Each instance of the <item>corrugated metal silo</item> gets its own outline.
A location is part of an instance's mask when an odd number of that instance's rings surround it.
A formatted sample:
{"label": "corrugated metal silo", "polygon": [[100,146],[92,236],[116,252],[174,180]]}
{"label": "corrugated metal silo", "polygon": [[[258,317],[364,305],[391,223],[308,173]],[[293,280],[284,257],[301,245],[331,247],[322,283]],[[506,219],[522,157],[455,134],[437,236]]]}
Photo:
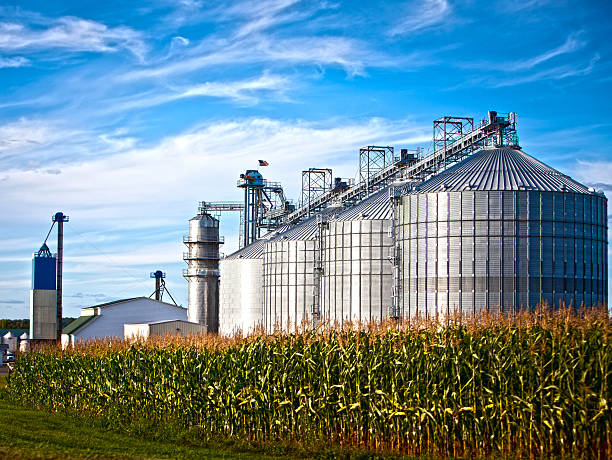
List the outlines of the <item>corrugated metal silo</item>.
{"label": "corrugated metal silo", "polygon": [[287,230],[283,231],[265,243],[263,254],[264,314],[264,324],[267,332],[271,332],[277,328],[289,331],[302,324],[312,320],[312,310],[314,287],[314,275],[316,240],[319,236],[321,218],[330,217],[339,211],[338,207],[330,206],[318,215],[313,216]]}
{"label": "corrugated metal silo", "polygon": [[263,247],[266,240],[260,239],[221,260],[220,265],[221,276],[220,291],[219,333],[224,334],[232,334],[238,329],[242,330],[244,335],[263,324]]}
{"label": "corrugated metal silo", "polygon": [[392,265],[389,259],[393,241],[389,233],[392,223],[392,207],[389,198],[389,189],[385,188],[362,202],[341,212],[325,224],[326,229],[322,233],[321,249],[322,253],[321,311],[322,319],[338,324],[348,321],[368,322],[380,320],[388,316],[392,300]]}
{"label": "corrugated metal silo", "polygon": [[396,215],[396,233],[402,248],[401,267],[402,284],[400,308],[402,316],[445,314],[457,309],[465,314],[473,314],[480,311],[533,306],[544,300],[556,306],[560,303],[589,306],[607,301],[607,200],[604,195],[593,191],[519,150],[504,147],[483,149],[460,163],[435,176],[401,198]]}

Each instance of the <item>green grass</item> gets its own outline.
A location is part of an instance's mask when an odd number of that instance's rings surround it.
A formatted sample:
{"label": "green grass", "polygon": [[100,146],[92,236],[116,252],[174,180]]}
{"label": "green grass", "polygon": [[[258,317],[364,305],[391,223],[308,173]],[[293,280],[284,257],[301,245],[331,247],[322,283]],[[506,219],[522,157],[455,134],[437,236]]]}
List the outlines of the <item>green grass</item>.
{"label": "green grass", "polygon": [[33,409],[16,406],[0,396],[0,459],[77,459],[86,458],[109,459],[147,458],[205,459],[237,459],[258,458],[267,459],[278,458],[278,455],[271,456],[254,452],[234,452],[229,449],[179,445],[172,441],[168,441],[144,439],[104,429],[98,421],[87,423],[80,417],[49,413]]}
{"label": "green grass", "polygon": [[259,445],[232,441],[205,442],[196,440],[188,433],[175,431],[172,427],[159,428],[157,432],[152,432],[150,426],[144,427],[139,434],[121,432],[119,428],[111,426],[105,419],[87,419],[77,414],[52,413],[32,408],[24,408],[8,400],[6,392],[6,376],[0,376],[0,459],[118,459],[254,459],[364,459],[387,458],[397,460],[410,460],[414,457],[397,456],[381,457],[357,450],[331,450],[326,446],[312,446],[308,449],[294,445],[278,444]]}

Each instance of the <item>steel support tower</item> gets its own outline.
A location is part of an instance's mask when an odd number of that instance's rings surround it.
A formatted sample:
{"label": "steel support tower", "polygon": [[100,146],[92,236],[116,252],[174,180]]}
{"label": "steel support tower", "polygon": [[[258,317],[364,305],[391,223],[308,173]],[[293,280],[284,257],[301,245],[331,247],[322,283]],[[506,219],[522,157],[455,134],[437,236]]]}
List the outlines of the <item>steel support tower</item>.
{"label": "steel support tower", "polygon": [[247,246],[261,237],[261,229],[271,230],[279,227],[288,213],[292,212],[295,208],[285,197],[281,183],[266,181],[258,170],[247,170],[245,174],[241,174],[237,187],[244,189],[244,212],[242,245]]}
{"label": "steel support tower", "polygon": [[303,206],[308,205],[320,196],[332,190],[332,169],[310,168],[307,170],[302,171],[302,191],[300,204]]}
{"label": "steel support tower", "polygon": [[56,320],[57,321],[56,326],[57,327],[56,338],[57,344],[61,347],[62,323],[63,314],[62,307],[62,284],[63,278],[62,274],[63,264],[63,223],[69,221],[69,217],[60,212],[58,212],[52,217],[52,221],[57,224],[58,237],[57,248],[57,257],[56,290],[57,299],[56,303],[57,307]]}
{"label": "steel support tower", "polygon": [[159,270],[150,273],[150,277],[155,279],[155,290],[154,294],[157,301],[162,301],[165,284],[164,279],[167,275],[163,272]]}
{"label": "steel support tower", "polygon": [[[421,181],[432,175],[461,160],[478,149],[490,145],[506,145],[519,148],[515,113],[498,113],[494,111],[489,111],[488,118],[481,121],[480,125],[472,128],[473,124],[468,117],[445,117],[434,122],[434,129],[439,143],[432,154],[415,161],[393,161],[385,167],[377,172],[360,174],[363,178],[358,184],[339,194],[332,191],[324,194],[310,203],[287,215],[282,224],[292,225],[325,208],[333,201],[338,201],[349,204],[357,202],[367,197],[374,191],[399,179],[417,181]],[[373,149],[366,148],[364,153],[360,152],[360,173],[362,169]]]}
{"label": "steel support tower", "polygon": [[359,170],[360,182],[366,184],[366,188],[368,192],[372,192],[378,183],[370,181],[371,179],[391,165],[394,161],[394,151],[393,147],[387,146],[368,146],[359,150]]}
{"label": "steel support tower", "polygon": [[[433,121],[433,135],[432,140],[434,155],[437,152],[445,152],[449,146],[463,137],[467,133],[473,131],[474,127],[473,118],[467,117],[445,116]],[[443,169],[445,166],[445,158],[443,158]]]}

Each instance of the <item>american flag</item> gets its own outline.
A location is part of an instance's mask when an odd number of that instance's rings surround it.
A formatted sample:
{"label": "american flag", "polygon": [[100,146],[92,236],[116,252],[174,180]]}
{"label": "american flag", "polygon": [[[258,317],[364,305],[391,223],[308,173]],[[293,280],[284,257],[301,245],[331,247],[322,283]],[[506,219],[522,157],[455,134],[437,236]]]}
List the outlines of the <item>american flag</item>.
{"label": "american flag", "polygon": [[270,164],[267,161],[263,160],[258,160],[259,162],[259,166],[267,166]]}

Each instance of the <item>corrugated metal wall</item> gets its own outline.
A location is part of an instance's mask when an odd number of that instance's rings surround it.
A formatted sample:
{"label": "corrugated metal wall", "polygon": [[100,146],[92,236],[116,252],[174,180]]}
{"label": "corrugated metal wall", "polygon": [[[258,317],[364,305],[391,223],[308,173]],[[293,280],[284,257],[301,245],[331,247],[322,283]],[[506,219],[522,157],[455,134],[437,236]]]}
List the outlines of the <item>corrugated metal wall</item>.
{"label": "corrugated metal wall", "polygon": [[588,306],[607,301],[607,203],[604,197],[597,195],[531,191],[465,191],[459,192],[415,193],[402,197],[396,217],[397,233],[402,245],[402,271],[403,279],[401,305],[403,316],[430,315],[457,310],[469,315],[481,311],[533,306],[543,300],[557,306],[561,303]]}
{"label": "corrugated metal wall", "polygon": [[263,262],[262,258],[245,259],[237,258],[222,260],[220,264],[221,277],[220,292],[220,301],[219,332],[223,334],[233,334],[237,329],[241,329],[244,335],[250,332],[255,328],[263,324]]}
{"label": "corrugated metal wall", "polygon": [[277,328],[285,330],[290,330],[307,322],[311,321],[311,312],[314,282],[314,257],[315,243],[314,239],[304,240],[286,240],[279,238],[267,242],[264,247],[263,270],[264,292],[264,322],[266,330],[270,332]]}
{"label": "corrugated metal wall", "polygon": [[345,321],[358,321],[362,322],[379,321],[387,316],[391,305],[392,291],[392,266],[388,259],[392,244],[392,240],[388,233],[392,223],[391,219],[383,220],[363,220],[330,221],[323,233],[322,244],[322,252],[323,272],[321,289],[322,319],[341,324]]}

